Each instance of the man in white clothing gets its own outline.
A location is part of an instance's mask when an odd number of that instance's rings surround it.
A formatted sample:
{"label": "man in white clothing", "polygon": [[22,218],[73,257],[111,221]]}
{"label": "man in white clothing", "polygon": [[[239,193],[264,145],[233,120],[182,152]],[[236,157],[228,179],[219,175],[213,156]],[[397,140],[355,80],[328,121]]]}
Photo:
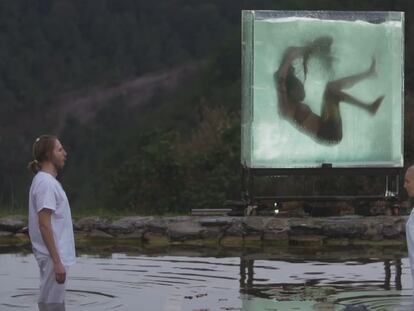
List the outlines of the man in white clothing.
{"label": "man in white clothing", "polygon": [[65,298],[66,279],[68,268],[75,263],[75,249],[73,228],[69,203],[65,192],[56,177],[59,171],[64,167],[67,154],[59,140],[53,135],[41,135],[33,145],[33,160],[29,164],[28,168],[34,175],[29,194],[29,231],[33,252],[38,263],[40,271],[40,293],[38,301],[39,311],[65,310],[64,298]]}
{"label": "man in white clothing", "polygon": [[[407,245],[409,257],[411,271],[413,282],[414,284],[414,209],[413,209],[406,224],[406,231]],[[406,189],[407,193],[410,198],[414,198],[414,164],[407,169],[405,176],[404,183],[404,188]]]}

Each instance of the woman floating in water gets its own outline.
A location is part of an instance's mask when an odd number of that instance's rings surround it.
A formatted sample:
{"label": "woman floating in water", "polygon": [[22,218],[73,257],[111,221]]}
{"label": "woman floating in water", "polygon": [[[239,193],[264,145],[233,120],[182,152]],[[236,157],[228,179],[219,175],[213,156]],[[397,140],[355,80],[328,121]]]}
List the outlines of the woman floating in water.
{"label": "woman floating in water", "polygon": [[278,71],[275,74],[275,79],[278,97],[279,111],[280,115],[291,121],[318,141],[329,144],[338,144],[342,139],[342,122],[339,104],[342,102],[354,105],[367,111],[373,115],[376,113],[383,100],[384,96],[381,96],[371,103],[365,103],[358,99],[344,92],[343,89],[349,88],[361,80],[376,76],[375,59],[373,59],[371,65],[367,70],[357,74],[337,80],[328,82],[324,90],[322,110],[320,116],[312,112],[308,105],[304,104],[305,92],[303,83],[296,76],[292,64],[295,59],[302,58],[305,78],[307,74],[307,63],[310,56],[328,56],[332,42],[332,38],[328,37],[320,37],[307,46],[301,47],[291,47],[287,48]]}

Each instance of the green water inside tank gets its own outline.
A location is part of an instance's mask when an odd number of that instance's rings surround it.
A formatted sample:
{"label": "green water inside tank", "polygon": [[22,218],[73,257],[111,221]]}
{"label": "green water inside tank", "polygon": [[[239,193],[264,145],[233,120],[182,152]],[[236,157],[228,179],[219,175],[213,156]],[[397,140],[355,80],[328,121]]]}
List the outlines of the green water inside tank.
{"label": "green water inside tank", "polygon": [[[400,22],[388,22],[377,24],[360,21],[341,21],[298,18],[256,20],[250,25],[251,33],[247,32],[243,40],[249,54],[244,53],[244,62],[243,67],[250,66],[251,70],[244,70],[243,87],[250,87],[251,93],[243,92],[242,149],[242,160],[250,167],[309,167],[318,166],[322,163],[331,163],[335,166],[398,166],[402,164],[402,124],[403,102],[402,90],[403,80],[403,32]],[[278,114],[278,100],[273,75],[280,65],[284,51],[291,46],[303,46],[319,36],[329,36],[333,38],[331,49],[332,65],[329,70],[316,58],[310,58],[306,80],[301,60],[296,60],[294,64],[296,75],[304,84],[306,96],[303,101],[316,115],[321,115],[324,89],[329,81],[356,74],[368,69],[373,58],[375,58],[377,75],[363,80],[344,91],[366,103],[370,103],[380,96],[386,95],[376,115],[372,115],[365,110],[344,102],[340,103],[343,131],[343,139],[337,144],[333,145],[320,143],[311,136],[298,129],[294,124]]]}

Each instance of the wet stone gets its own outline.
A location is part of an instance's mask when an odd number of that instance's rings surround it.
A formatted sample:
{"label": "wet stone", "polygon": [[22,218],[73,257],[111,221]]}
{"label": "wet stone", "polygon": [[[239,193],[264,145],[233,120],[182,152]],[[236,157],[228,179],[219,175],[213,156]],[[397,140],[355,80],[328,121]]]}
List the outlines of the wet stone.
{"label": "wet stone", "polygon": [[318,235],[322,233],[322,229],[318,227],[306,225],[298,225],[296,226],[291,226],[289,231],[289,235]]}
{"label": "wet stone", "polygon": [[259,232],[263,231],[264,225],[264,219],[263,217],[259,217],[251,216],[249,217],[245,217],[243,220],[243,221],[248,232]]}
{"label": "wet stone", "polygon": [[385,226],[382,230],[382,234],[384,237],[385,238],[396,238],[400,236],[401,232],[394,226]]}
{"label": "wet stone", "polygon": [[323,246],[325,237],[320,235],[297,235],[295,236],[290,236],[289,239],[289,243],[292,245],[311,246],[309,247],[319,246]]}
{"label": "wet stone", "polygon": [[89,237],[94,238],[113,238],[113,236],[100,230],[94,229],[88,234]]}
{"label": "wet stone", "polygon": [[201,231],[200,234],[201,238],[206,239],[220,239],[224,234],[223,229],[222,231],[221,227],[208,227]]}
{"label": "wet stone", "polygon": [[223,226],[230,225],[232,222],[232,218],[228,217],[219,217],[215,218],[203,218],[199,220],[199,223],[203,226]]}
{"label": "wet stone", "polygon": [[287,218],[268,218],[265,223],[265,229],[268,230],[283,230],[289,228],[289,222]]}
{"label": "wet stone", "polygon": [[243,223],[239,221],[236,220],[235,222],[234,220],[230,227],[225,230],[225,235],[235,236],[239,236],[242,237],[247,234],[247,231]]}
{"label": "wet stone", "polygon": [[181,240],[196,239],[200,238],[202,233],[204,229],[198,222],[184,221],[186,222],[182,222],[172,223],[168,224],[168,234],[171,240]]}
{"label": "wet stone", "polygon": [[353,238],[362,237],[367,230],[367,226],[362,223],[356,222],[345,222],[341,221],[335,222],[331,221],[331,222],[324,224],[322,230],[323,234],[328,237],[335,238],[333,237],[344,238],[344,237]]}
{"label": "wet stone", "polygon": [[212,241],[201,239],[189,239],[187,240],[173,241],[172,240],[171,245],[181,245],[197,247],[201,247],[209,245],[212,246],[212,245],[216,245],[217,243],[216,241]]}
{"label": "wet stone", "polygon": [[5,231],[17,232],[19,230],[26,226],[26,222],[23,217],[19,216],[10,216],[6,217],[0,218],[0,230]]}
{"label": "wet stone", "polygon": [[146,224],[152,219],[154,218],[151,217],[125,217],[115,221],[108,226],[108,229],[110,233],[116,232],[125,233],[130,233],[136,230],[136,228],[140,228],[145,227]]}
{"label": "wet stone", "polygon": [[[77,234],[86,233],[85,238],[97,236],[105,238],[113,237],[149,240],[161,238],[166,245],[172,242],[178,242],[203,239],[208,243],[227,242],[236,239],[236,246],[244,238],[252,236],[253,241],[258,236],[262,237],[260,243],[278,244],[282,243],[304,243],[304,236],[325,236],[325,245],[346,245],[356,243],[360,245],[376,242],[382,245],[383,240],[395,240],[397,245],[405,241],[405,226],[408,216],[381,216],[365,217],[354,215],[337,217],[326,217],[284,218],[276,216],[272,217],[251,216],[247,217],[211,216],[146,217],[138,216],[123,217],[112,222],[106,219],[98,217],[85,217],[73,223]],[[27,225],[23,217],[12,216],[0,218],[0,236],[9,236],[14,233],[27,233]]]}
{"label": "wet stone", "polygon": [[167,229],[167,223],[164,219],[160,218],[155,218],[151,219],[147,222],[146,223],[145,227],[147,231],[162,233],[165,233]]}
{"label": "wet stone", "polygon": [[408,220],[408,216],[406,217],[399,217],[394,220],[394,225],[401,234],[405,235],[406,231],[405,227],[406,223]]}
{"label": "wet stone", "polygon": [[382,232],[383,228],[383,224],[381,223],[375,224],[371,223],[367,223],[365,224],[366,228],[365,232],[363,234],[362,238],[372,240],[381,240],[383,237]]}
{"label": "wet stone", "polygon": [[143,234],[144,234],[143,230],[136,230],[136,231],[129,233],[123,234],[116,236],[119,238],[126,239],[130,239],[141,240],[143,238]]}
{"label": "wet stone", "polygon": [[14,235],[12,232],[8,231],[0,231],[0,237],[8,237]]}
{"label": "wet stone", "polygon": [[84,217],[86,218],[82,218],[74,223],[74,226],[75,230],[90,231],[94,230],[95,229],[104,230],[108,229],[109,222],[107,219],[103,219],[99,217]]}
{"label": "wet stone", "polygon": [[160,233],[150,232],[145,232],[143,235],[143,237],[144,241],[151,245],[168,245],[170,241],[169,240],[168,236],[165,235]]}
{"label": "wet stone", "polygon": [[289,219],[288,226],[289,224],[289,235],[317,235],[322,234],[322,232],[323,220],[321,223],[321,220],[317,218],[292,218],[294,219]]}
{"label": "wet stone", "polygon": [[241,236],[224,236],[224,237],[220,239],[220,245],[231,248],[232,247],[243,247],[244,241],[243,237]]}
{"label": "wet stone", "polygon": [[324,245],[329,246],[346,246],[350,245],[350,243],[349,239],[345,238],[329,239],[329,238],[324,240]]}
{"label": "wet stone", "polygon": [[182,222],[186,222],[191,221],[198,220],[198,217],[190,216],[176,216],[172,217],[163,217],[162,219],[167,223]]}

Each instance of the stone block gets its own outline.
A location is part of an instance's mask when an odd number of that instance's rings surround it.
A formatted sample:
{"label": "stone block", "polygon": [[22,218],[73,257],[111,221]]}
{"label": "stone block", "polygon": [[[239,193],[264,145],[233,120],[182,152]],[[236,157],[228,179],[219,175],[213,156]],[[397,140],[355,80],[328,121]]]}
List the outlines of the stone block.
{"label": "stone block", "polygon": [[110,220],[99,218],[101,217],[96,216],[92,216],[90,217],[85,217],[80,219],[74,223],[74,228],[77,230],[87,231],[91,231],[95,229],[101,230],[105,230],[108,229],[109,221]]}
{"label": "stone block", "polygon": [[332,238],[359,238],[363,236],[367,230],[367,225],[361,222],[351,221],[333,221],[331,220],[323,225],[322,230],[322,234]]}
{"label": "stone block", "polygon": [[265,224],[264,230],[285,230],[289,228],[289,219],[287,218],[280,218],[270,217],[266,219]]}
{"label": "stone block", "polygon": [[390,225],[386,225],[388,226],[384,226],[384,227],[382,230],[382,234],[384,238],[389,239],[394,239],[399,237],[402,235],[400,231],[394,226]]}
{"label": "stone block", "polygon": [[197,222],[187,221],[183,221],[185,222],[176,222],[170,223],[167,225],[167,229],[168,235],[171,241],[181,241],[186,240],[197,239],[201,238],[202,233],[205,229]]}
{"label": "stone block", "polygon": [[95,229],[93,229],[88,235],[88,237],[93,238],[105,239],[109,238],[113,238],[113,236],[103,231]]}
{"label": "stone block", "polygon": [[148,231],[161,233],[165,233],[167,230],[167,225],[168,221],[166,219],[158,217],[153,217],[155,218],[150,219],[146,222],[145,227]]}
{"label": "stone block", "polygon": [[144,228],[149,221],[153,219],[153,217],[147,217],[132,216],[128,217],[124,217],[115,221],[108,226],[108,232],[113,233],[130,233],[136,230],[137,229]]}
{"label": "stone block", "polygon": [[250,216],[248,217],[244,217],[243,222],[248,233],[249,232],[262,232],[265,226],[264,217],[256,216]]}
{"label": "stone block", "polygon": [[9,216],[1,218],[0,219],[0,230],[3,231],[7,231],[16,232],[20,230],[24,227],[26,226],[26,222],[24,218],[21,216]]}
{"label": "stone block", "polygon": [[231,225],[225,231],[225,235],[235,236],[239,236],[242,237],[247,234],[247,231],[243,222],[242,223],[239,219],[235,219]]}
{"label": "stone block", "polygon": [[209,218],[204,217],[199,220],[200,225],[205,226],[227,226],[232,224],[233,218],[231,217],[207,217]]}

